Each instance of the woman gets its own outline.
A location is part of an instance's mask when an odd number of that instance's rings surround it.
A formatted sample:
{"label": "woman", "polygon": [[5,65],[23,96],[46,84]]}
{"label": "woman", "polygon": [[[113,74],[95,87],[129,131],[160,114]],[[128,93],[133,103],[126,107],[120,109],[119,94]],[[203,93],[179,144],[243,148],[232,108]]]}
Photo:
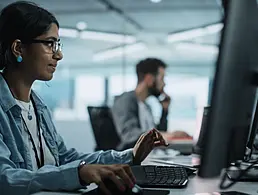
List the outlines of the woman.
{"label": "woman", "polygon": [[[66,147],[62,139],[57,133],[54,125],[51,119],[50,113],[46,106],[31,88],[32,84],[36,80],[46,81],[51,80],[56,69],[58,61],[62,59],[61,45],[58,33],[59,26],[58,22],[54,16],[46,10],[32,3],[19,1],[9,5],[2,10],[0,17],[0,69],[2,72],[0,75],[0,194],[27,194],[45,190],[55,191],[60,190],[73,190],[78,189],[90,183],[96,183],[106,194],[110,194],[102,180],[109,177],[121,190],[125,189],[125,185],[131,188],[134,184],[135,180],[128,164],[139,163],[145,159],[146,157],[155,146],[165,145],[165,141],[157,130],[153,130],[141,136],[134,148],[122,152],[110,151],[101,151],[88,154],[80,154],[73,149],[69,150]],[[124,181],[122,182],[116,177],[118,176]]]}

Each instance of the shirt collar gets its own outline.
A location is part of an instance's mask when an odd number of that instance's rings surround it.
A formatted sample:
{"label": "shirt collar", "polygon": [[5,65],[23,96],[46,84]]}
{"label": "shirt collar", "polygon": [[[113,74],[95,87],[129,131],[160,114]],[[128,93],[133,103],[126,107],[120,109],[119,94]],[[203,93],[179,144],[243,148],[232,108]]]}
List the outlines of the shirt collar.
{"label": "shirt collar", "polygon": [[[12,108],[17,105],[17,104],[9,88],[9,87],[2,74],[0,74],[0,104],[4,111],[6,112],[10,110]],[[42,109],[46,107],[46,106],[43,102],[41,98],[32,90],[31,91],[31,96],[34,101],[37,111],[41,111]]]}

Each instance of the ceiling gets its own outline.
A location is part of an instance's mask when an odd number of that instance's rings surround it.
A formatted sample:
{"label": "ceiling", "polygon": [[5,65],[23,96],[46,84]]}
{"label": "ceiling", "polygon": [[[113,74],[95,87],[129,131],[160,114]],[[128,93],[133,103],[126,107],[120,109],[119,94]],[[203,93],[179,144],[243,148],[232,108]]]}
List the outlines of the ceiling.
{"label": "ceiling", "polygon": [[[67,68],[74,72],[87,72],[102,71],[109,73],[123,71],[122,65],[126,66],[129,72],[134,69],[132,68],[137,61],[144,57],[152,56],[159,57],[167,62],[170,68],[170,73],[185,74],[207,75],[210,71],[217,53],[195,49],[197,44],[212,46],[217,45],[219,40],[218,33],[215,33],[185,40],[169,43],[167,40],[167,35],[219,23],[221,18],[221,13],[217,0],[163,0],[159,3],[153,3],[149,0],[43,0],[34,0],[34,2],[46,8],[56,16],[62,28],[73,30],[77,30],[76,24],[81,21],[87,24],[86,32],[100,32],[117,35],[131,35],[135,40],[129,43],[100,39],[96,40],[88,39],[83,39],[79,37],[73,38],[66,36],[62,37],[64,48],[64,58],[61,63],[60,69]],[[95,60],[96,55],[112,48],[118,48],[122,51],[121,53],[107,59]],[[136,49],[129,49],[127,55],[121,55],[127,52],[125,45],[139,43]],[[0,8],[5,6],[15,0],[1,0],[0,4]],[[182,47],[181,42],[188,43],[188,47]]]}

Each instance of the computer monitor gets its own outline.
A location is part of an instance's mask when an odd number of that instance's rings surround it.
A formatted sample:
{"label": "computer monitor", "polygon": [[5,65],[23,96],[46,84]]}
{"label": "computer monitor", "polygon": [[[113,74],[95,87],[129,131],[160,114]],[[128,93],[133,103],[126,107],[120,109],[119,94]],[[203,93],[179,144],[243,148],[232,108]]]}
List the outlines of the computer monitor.
{"label": "computer monitor", "polygon": [[256,86],[251,82],[258,66],[258,34],[256,29],[257,23],[257,4],[256,0],[230,0],[228,5],[228,9],[225,13],[224,26],[222,33],[219,53],[212,92],[211,105],[208,115],[207,122],[207,128],[204,133],[205,141],[203,151],[201,155],[201,164],[198,175],[207,178],[219,176],[223,168],[228,167],[231,162],[243,159],[252,119],[254,103],[256,91]]}

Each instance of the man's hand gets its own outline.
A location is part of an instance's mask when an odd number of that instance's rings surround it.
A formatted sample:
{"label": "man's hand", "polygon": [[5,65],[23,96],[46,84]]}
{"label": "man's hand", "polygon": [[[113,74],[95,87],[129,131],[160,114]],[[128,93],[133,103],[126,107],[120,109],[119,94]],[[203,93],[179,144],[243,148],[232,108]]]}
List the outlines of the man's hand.
{"label": "man's hand", "polygon": [[134,161],[135,164],[140,164],[148,155],[153,149],[154,148],[160,146],[168,146],[168,145],[164,139],[159,131],[155,129],[152,130],[141,135],[134,147],[133,149]]}
{"label": "man's hand", "polygon": [[112,180],[121,191],[125,191],[127,185],[129,188],[133,188],[133,187],[135,183],[135,178],[133,174],[129,165],[117,165],[119,164],[113,165],[105,165],[93,164],[91,165],[84,165],[79,171],[79,175],[81,180],[88,184],[93,183],[97,184],[100,189],[107,195],[111,195],[111,193],[107,188],[103,182],[104,179],[108,179]]}
{"label": "man's hand", "polygon": [[192,136],[191,136],[187,133],[183,131],[175,131],[170,133],[169,133],[171,137],[176,138],[192,138]]}
{"label": "man's hand", "polygon": [[163,100],[160,100],[160,102],[162,106],[162,107],[165,111],[169,111],[168,110],[171,100],[170,96],[163,92],[162,95],[163,96],[165,96],[161,99]]}
{"label": "man's hand", "polygon": [[185,132],[183,131],[174,131],[172,132],[163,132],[162,135],[163,136],[165,140],[179,139],[183,138],[181,139],[192,139],[192,136],[191,136]]}

